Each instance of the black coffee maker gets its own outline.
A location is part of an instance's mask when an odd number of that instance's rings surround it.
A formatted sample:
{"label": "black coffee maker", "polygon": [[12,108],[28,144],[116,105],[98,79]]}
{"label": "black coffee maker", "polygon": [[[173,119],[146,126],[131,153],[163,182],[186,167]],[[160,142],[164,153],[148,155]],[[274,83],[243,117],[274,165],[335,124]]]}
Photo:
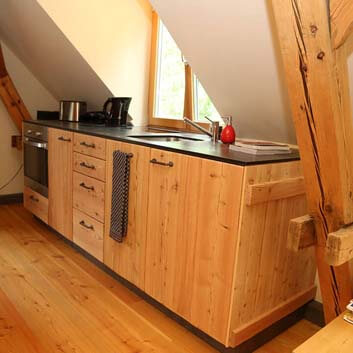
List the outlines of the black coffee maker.
{"label": "black coffee maker", "polygon": [[108,99],[105,103],[103,107],[103,111],[106,116],[106,125],[111,126],[127,126],[128,111],[132,98],[130,97],[113,97]]}

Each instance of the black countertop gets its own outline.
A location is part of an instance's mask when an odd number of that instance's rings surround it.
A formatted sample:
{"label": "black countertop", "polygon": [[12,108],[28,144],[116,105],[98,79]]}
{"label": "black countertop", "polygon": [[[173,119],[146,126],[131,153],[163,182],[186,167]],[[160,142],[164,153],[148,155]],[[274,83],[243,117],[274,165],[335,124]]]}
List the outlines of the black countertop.
{"label": "black countertop", "polygon": [[[104,125],[84,123],[74,123],[55,120],[34,120],[26,123],[30,123],[86,134],[130,143],[175,152],[181,153],[193,156],[200,157],[242,166],[283,162],[298,160],[300,159],[299,152],[295,150],[288,154],[268,155],[251,155],[231,150],[225,145],[220,142],[215,144],[209,141],[205,135],[181,133],[184,136],[190,136],[202,139],[205,141],[175,141],[171,142],[151,141],[144,140],[131,137],[131,135],[136,135],[147,134],[154,135],[159,132],[150,131],[147,127],[135,127],[131,128],[113,127],[107,127]],[[170,135],[174,136],[179,133],[163,133],[163,135]]]}

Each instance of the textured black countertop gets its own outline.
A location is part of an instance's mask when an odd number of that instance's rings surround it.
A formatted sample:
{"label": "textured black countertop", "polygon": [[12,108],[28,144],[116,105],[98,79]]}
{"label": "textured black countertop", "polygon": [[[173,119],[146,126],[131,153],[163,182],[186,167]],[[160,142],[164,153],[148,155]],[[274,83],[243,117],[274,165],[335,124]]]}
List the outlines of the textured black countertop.
{"label": "textured black countertop", "polygon": [[[299,153],[296,149],[290,153],[286,154],[259,156],[247,154],[231,150],[225,145],[220,142],[215,144],[209,141],[205,135],[180,133],[184,136],[190,136],[202,139],[205,141],[175,141],[171,142],[151,141],[144,140],[131,137],[131,135],[139,135],[143,134],[156,135],[157,132],[149,130],[145,127],[122,128],[120,127],[107,127],[104,125],[84,123],[74,123],[55,120],[34,120],[26,123],[30,123],[91,135],[130,143],[190,155],[243,166],[272,163],[286,162],[300,159]],[[163,133],[163,135],[170,135],[174,136],[179,133]]]}

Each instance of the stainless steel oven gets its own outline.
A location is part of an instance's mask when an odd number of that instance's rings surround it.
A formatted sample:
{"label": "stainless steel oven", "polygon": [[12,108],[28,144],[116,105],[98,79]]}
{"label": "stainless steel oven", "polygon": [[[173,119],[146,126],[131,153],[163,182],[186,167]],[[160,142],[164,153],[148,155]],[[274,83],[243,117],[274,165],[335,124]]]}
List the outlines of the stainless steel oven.
{"label": "stainless steel oven", "polygon": [[46,127],[28,123],[24,123],[24,128],[23,132],[24,136],[24,181],[25,185],[44,196],[48,198],[48,130]]}

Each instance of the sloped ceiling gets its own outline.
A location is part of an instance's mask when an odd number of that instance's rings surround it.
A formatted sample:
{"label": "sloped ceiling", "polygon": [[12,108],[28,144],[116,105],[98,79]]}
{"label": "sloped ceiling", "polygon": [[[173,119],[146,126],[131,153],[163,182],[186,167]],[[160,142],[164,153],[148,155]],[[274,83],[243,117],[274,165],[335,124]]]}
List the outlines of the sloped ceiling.
{"label": "sloped ceiling", "polygon": [[295,138],[281,66],[280,58],[273,30],[273,21],[267,0],[192,0],[150,0],[153,6],[171,33],[219,111],[223,115],[232,115],[238,133],[243,137],[260,138],[295,143]]}
{"label": "sloped ceiling", "polygon": [[2,0],[0,15],[0,36],[5,42],[50,92],[58,99],[75,99],[88,101],[89,109],[100,109],[105,101],[112,93],[85,60],[41,7],[36,0],[27,0],[23,1],[13,0]]}

